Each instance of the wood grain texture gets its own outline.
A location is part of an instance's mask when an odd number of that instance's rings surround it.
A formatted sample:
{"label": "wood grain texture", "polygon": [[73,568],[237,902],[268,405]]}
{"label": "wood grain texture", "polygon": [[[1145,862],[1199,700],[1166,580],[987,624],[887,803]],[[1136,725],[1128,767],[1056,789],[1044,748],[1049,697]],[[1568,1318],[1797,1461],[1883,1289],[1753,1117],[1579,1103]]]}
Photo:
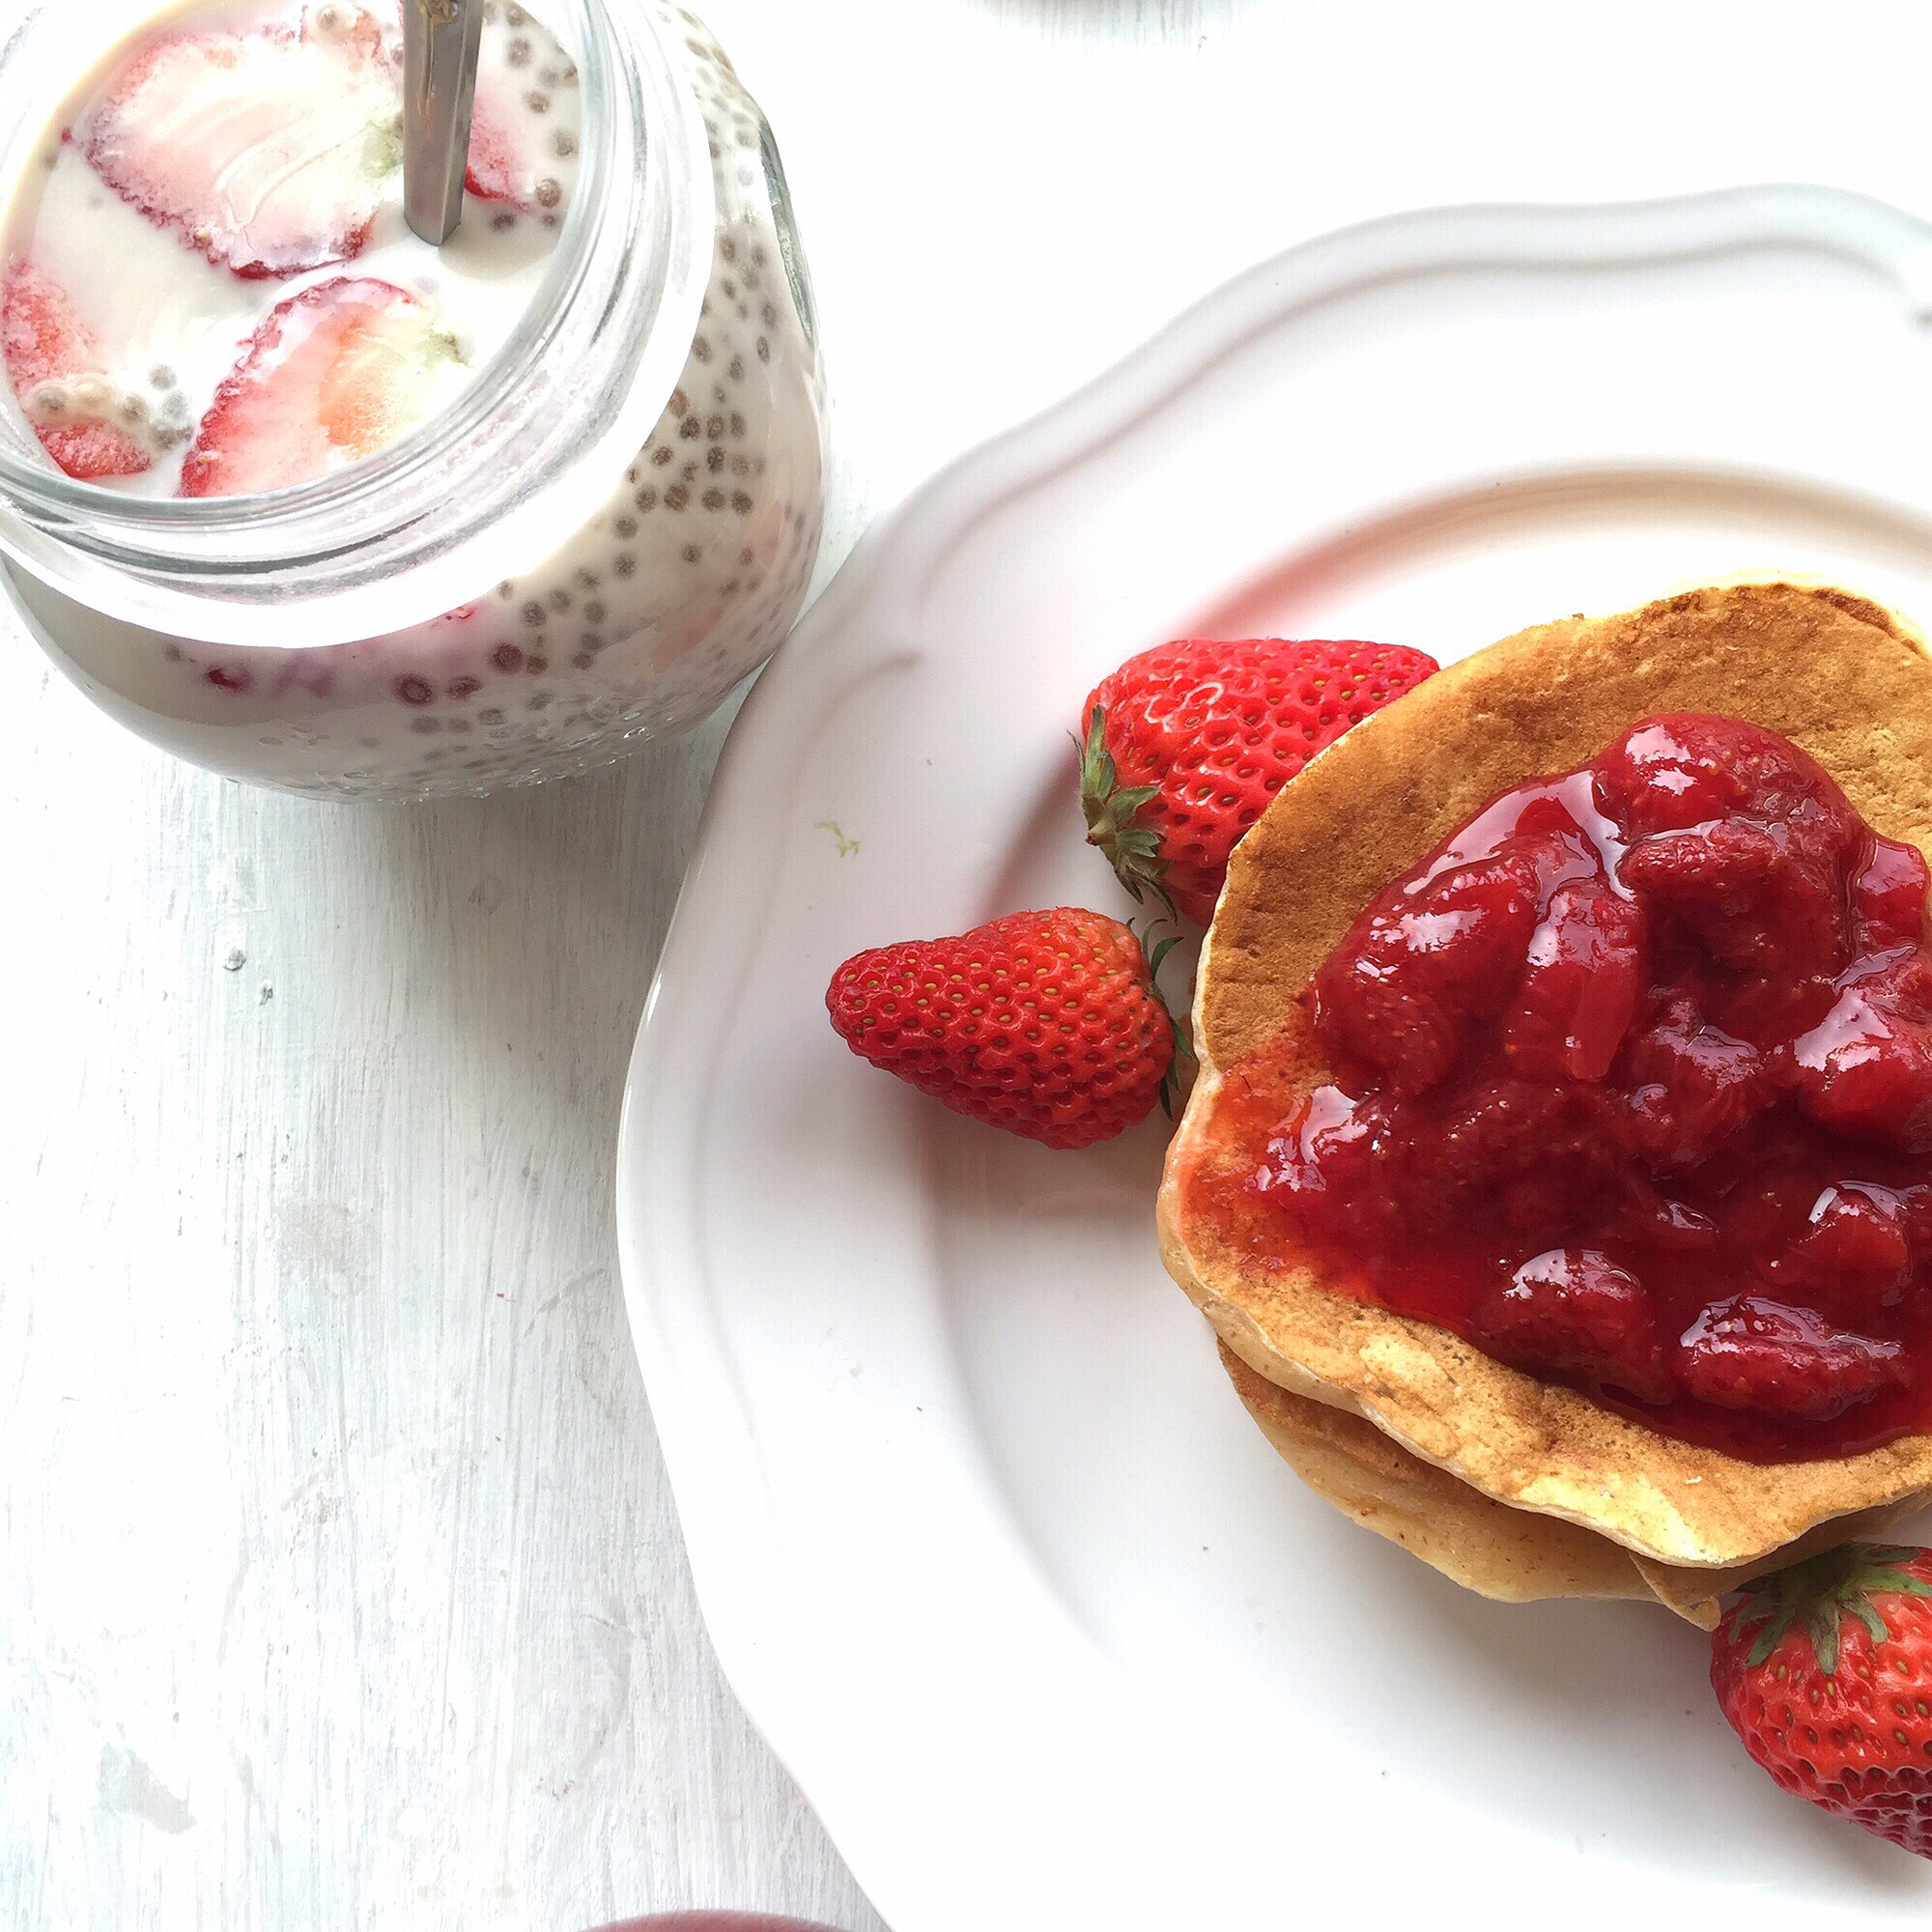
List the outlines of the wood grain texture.
{"label": "wood grain texture", "polygon": [[[720,726],[604,776],[536,793],[423,810],[324,808],[235,789],[151,753],[92,712],[8,624],[0,642],[0,981],[10,1027],[0,1111],[0,1926],[222,1932],[565,1932],[630,1912],[728,1902],[879,1928],[813,1818],[730,1699],[704,1641],[620,1308],[610,1205],[615,1121],[630,1041],[693,835]],[[1855,3],[1802,34],[1739,4],[1342,8],[1322,0],[699,0],[779,129],[819,294],[840,462],[825,561],[940,463],[1092,376],[1221,279],[1301,236],[1417,202],[1647,194],[1747,179],[1819,179],[1922,202],[1918,91],[1932,52],[1922,7]]]}
{"label": "wood grain texture", "polygon": [[782,1906],[860,1928],[875,1925],[803,1804],[730,1701],[705,1649],[622,1315],[610,1211],[615,1118],[629,1042],[694,827],[719,729],[579,784],[476,806],[343,810],[234,789],[132,746],[18,651],[5,658],[6,769],[33,778],[9,806],[8,901],[21,910],[13,1003],[35,1016],[16,1036],[1,1150],[14,1231],[0,1305],[0,1431],[5,1564],[0,1585],[0,1923],[30,1926],[565,1926],[700,1900]]}

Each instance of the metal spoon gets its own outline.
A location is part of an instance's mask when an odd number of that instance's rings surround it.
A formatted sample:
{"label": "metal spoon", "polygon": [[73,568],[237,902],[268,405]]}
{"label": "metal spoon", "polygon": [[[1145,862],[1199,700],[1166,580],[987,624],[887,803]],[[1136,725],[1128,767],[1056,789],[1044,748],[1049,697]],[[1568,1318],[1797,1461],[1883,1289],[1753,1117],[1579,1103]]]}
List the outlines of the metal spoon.
{"label": "metal spoon", "polygon": [[483,0],[405,0],[405,213],[412,231],[435,246],[446,241],[460,222],[482,22]]}

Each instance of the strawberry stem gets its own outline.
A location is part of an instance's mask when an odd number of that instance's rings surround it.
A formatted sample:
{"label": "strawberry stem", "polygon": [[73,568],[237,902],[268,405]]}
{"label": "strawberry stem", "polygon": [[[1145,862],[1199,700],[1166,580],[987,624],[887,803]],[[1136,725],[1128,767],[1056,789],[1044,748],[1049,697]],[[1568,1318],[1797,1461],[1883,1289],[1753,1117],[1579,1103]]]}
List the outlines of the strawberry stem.
{"label": "strawberry stem", "polygon": [[1744,1585],[1745,1600],[1732,1611],[1734,1634],[1760,1627],[1746,1662],[1752,1667],[1763,1663],[1796,1623],[1804,1628],[1821,1669],[1828,1676],[1835,1675],[1840,1652],[1839,1634],[1844,1618],[1855,1615],[1877,1643],[1885,1640],[1890,1632],[1872,1598],[1887,1595],[1932,1597],[1932,1584],[1898,1567],[1918,1553],[1908,1548],[1851,1543],[1755,1579]]}
{"label": "strawberry stem", "polygon": [[1151,988],[1168,1017],[1173,1034],[1173,1051],[1161,1083],[1160,1097],[1163,1113],[1173,1121],[1198,1065],[1189,1027],[1165,995],[1159,983],[1160,968],[1182,935],[1177,930],[1155,944],[1153,935],[1163,921],[1151,921],[1144,931],[1137,933],[1148,966]]}
{"label": "strawberry stem", "polygon": [[1105,713],[1097,704],[1091,713],[1085,744],[1075,741],[1080,754],[1080,795],[1089,839],[1108,860],[1122,885],[1138,903],[1152,898],[1168,919],[1178,921],[1178,911],[1162,880],[1169,867],[1161,856],[1159,832],[1137,823],[1140,809],[1157,794],[1158,785],[1120,786],[1116,762],[1104,740]]}

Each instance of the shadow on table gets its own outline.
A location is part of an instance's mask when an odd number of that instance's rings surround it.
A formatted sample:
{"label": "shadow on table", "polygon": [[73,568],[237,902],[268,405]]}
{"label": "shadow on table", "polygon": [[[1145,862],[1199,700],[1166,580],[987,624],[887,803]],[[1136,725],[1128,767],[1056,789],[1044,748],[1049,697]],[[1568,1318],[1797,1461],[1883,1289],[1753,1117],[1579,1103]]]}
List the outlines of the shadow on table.
{"label": "shadow on table", "polygon": [[695,838],[704,795],[729,720],[723,715],[684,738],[645,748],[619,765],[575,779],[486,798],[373,809],[373,853],[389,879],[383,901],[409,906],[410,983],[396,990],[415,1024],[439,1028],[454,1079],[478,1078],[490,1091],[488,1111],[554,1112],[556,1127],[583,1134],[599,1164],[608,1167],[631,1044]]}

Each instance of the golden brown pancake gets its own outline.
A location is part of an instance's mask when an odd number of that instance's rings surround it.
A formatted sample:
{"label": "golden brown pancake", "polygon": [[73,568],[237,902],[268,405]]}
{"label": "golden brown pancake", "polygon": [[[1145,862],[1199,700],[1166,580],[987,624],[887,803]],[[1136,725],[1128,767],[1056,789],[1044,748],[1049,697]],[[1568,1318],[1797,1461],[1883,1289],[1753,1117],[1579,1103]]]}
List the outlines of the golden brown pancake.
{"label": "golden brown pancake", "polygon": [[1716,1628],[1721,1595],[1759,1574],[1842,1541],[1882,1533],[1912,1509],[1912,1501],[1831,1520],[1793,1544],[1752,1563],[1716,1571],[1661,1564],[1569,1521],[1498,1502],[1404,1449],[1358,1414],[1293,1394],[1264,1378],[1221,1343],[1221,1361],[1241,1400],[1276,1451],[1311,1489],[1356,1522],[1406,1549],[1461,1585],[1495,1601],[1516,1603],[1561,1597],[1655,1601],[1703,1628]]}
{"label": "golden brown pancake", "polygon": [[1281,1389],[1360,1414],[1407,1451],[1498,1502],[1580,1524],[1657,1565],[1724,1570],[1752,1564],[1832,1520],[1902,1506],[1932,1492],[1932,1436],[1913,1435],[1858,1456],[1762,1465],[1663,1435],[1576,1392],[1510,1370],[1457,1335],[1327,1290],[1314,1265],[1268,1270],[1235,1250],[1211,1217],[1190,1211],[1184,1180],[1215,1156],[1214,1113],[1225,1068],[1247,1052],[1289,1043],[1305,1064],[1308,1089],[1329,1076],[1295,993],[1373,895],[1511,785],[1585,764],[1639,717],[1679,709],[1734,714],[1785,735],[1817,757],[1877,831],[1932,852],[1932,654],[1912,627],[1871,602],[1831,587],[1771,582],[1694,589],[1620,615],[1540,625],[1448,668],[1347,734],[1286,786],[1237,849],[1201,961],[1194,1014],[1202,1070],[1170,1153],[1158,1209],[1163,1259],[1236,1355]]}
{"label": "golden brown pancake", "polygon": [[1408,1550],[1459,1583],[1498,1601],[1523,1602],[1554,1597],[1646,1599],[1652,1596],[1627,1549],[1577,1525],[1506,1506],[1482,1494],[1436,1466],[1412,1456],[1358,1414],[1290,1393],[1259,1375],[1222,1344],[1221,1358],[1239,1397],[1273,1446],[1308,1486],[1357,1522]]}

